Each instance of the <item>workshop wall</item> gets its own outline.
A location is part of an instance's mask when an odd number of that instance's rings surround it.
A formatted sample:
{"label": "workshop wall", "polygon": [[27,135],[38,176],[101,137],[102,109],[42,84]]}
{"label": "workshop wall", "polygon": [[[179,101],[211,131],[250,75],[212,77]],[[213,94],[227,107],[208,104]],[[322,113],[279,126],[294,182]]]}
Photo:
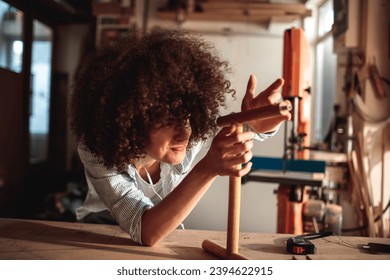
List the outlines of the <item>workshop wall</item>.
{"label": "workshop wall", "polygon": [[[289,28],[301,26],[299,22],[293,22],[289,24],[273,24],[265,26],[243,23],[186,21],[180,24],[176,22],[159,20],[156,15],[157,8],[164,5],[167,1],[149,1],[147,27],[162,26],[177,28],[188,28],[200,32],[206,40],[214,43],[220,54],[230,62],[234,71],[231,77],[232,85],[238,91],[237,100],[231,100],[226,112],[238,111],[247,83],[250,74],[255,74],[258,79],[257,91],[262,90],[277,78],[282,76],[283,47],[283,31]],[[275,193],[276,184],[252,182],[243,185],[242,194],[241,221],[241,231],[276,232],[276,224],[277,202]],[[374,1],[361,1],[366,7],[365,13],[359,14],[366,23],[367,32],[360,32],[365,35],[361,42],[365,42],[363,48],[367,54],[365,58],[376,61],[380,73],[384,76],[389,77],[389,43],[388,39],[389,29],[389,2],[382,0]],[[372,164],[368,172],[373,187],[376,204],[380,201],[382,210],[388,198],[389,174],[384,174],[384,169],[388,169],[389,155],[389,149],[388,124],[381,129],[369,122],[363,122],[363,133],[370,136],[366,151]],[[227,218],[228,180],[222,177],[217,179],[213,185],[189,216],[184,223],[186,228],[218,230],[225,230]],[[56,64],[57,70],[66,71],[72,78],[88,33],[88,26],[64,26],[58,41],[59,53],[66,49],[72,49],[70,57],[62,57]],[[365,93],[362,104],[379,119],[384,118],[389,108],[389,98],[377,99],[368,79],[365,85]],[[274,138],[265,142],[255,144],[254,151],[255,156],[268,156],[281,157],[283,152],[283,129],[281,129]],[[345,70],[341,65],[338,69],[337,98],[340,103],[344,102],[343,79]],[[144,1],[137,0],[135,17],[138,26],[144,26]],[[72,135],[68,132],[68,167],[75,154],[75,144]],[[384,43],[383,38],[388,38]]]}
{"label": "workshop wall", "polygon": [[[370,236],[390,237],[389,210],[382,215],[383,211],[388,208],[390,201],[390,175],[388,171],[390,163],[390,116],[389,112],[390,104],[390,87],[389,83],[390,73],[390,2],[385,0],[362,1],[361,13],[362,19],[360,33],[360,41],[364,62],[353,69],[358,78],[357,84],[358,90],[354,104],[355,108],[354,115],[354,126],[356,161],[351,175],[356,176],[359,183],[353,186],[363,189],[363,202],[368,218],[369,225],[368,230]],[[346,70],[341,67],[340,71]]]}

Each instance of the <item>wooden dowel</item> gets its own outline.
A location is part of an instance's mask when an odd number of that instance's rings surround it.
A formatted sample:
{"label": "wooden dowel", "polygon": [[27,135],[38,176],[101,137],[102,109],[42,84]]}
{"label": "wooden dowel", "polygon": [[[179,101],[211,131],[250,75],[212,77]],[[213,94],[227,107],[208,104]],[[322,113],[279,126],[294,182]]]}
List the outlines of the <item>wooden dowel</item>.
{"label": "wooden dowel", "polygon": [[243,124],[250,121],[255,120],[267,119],[272,118],[279,117],[287,114],[292,109],[292,105],[287,99],[275,105],[270,105],[263,107],[255,109],[237,113],[232,114],[220,117],[217,120],[217,125],[221,127],[228,126],[234,123],[239,124]]}
{"label": "wooden dowel", "polygon": [[219,245],[211,241],[206,239],[207,240],[204,240],[202,244],[202,248],[206,251],[214,255],[219,258],[224,259],[228,259],[228,255],[226,249]]}
{"label": "wooden dowel", "polygon": [[228,253],[226,249],[219,245],[209,240],[204,240],[202,244],[202,248],[207,252],[221,259],[238,260],[248,260],[250,259],[242,255],[234,253],[230,254]]}
{"label": "wooden dowel", "polygon": [[[226,247],[228,254],[238,254],[239,234],[240,212],[241,190],[241,177],[229,176],[229,190],[228,213],[227,236],[227,247]],[[238,125],[236,131],[238,133],[242,133],[243,129],[243,125]],[[243,167],[240,164],[235,167],[239,170]]]}
{"label": "wooden dowel", "polygon": [[240,214],[241,182],[241,178],[239,177],[229,176],[229,190],[228,213],[227,236],[227,248],[228,254],[238,253],[239,235]]}

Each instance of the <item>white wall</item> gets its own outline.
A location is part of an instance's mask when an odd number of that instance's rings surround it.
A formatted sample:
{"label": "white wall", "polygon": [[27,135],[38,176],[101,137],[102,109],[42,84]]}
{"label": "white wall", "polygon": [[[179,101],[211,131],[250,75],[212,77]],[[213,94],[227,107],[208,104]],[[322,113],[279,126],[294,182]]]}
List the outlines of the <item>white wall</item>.
{"label": "white wall", "polygon": [[[215,35],[204,35],[208,41],[213,42],[223,57],[230,61],[234,72],[231,78],[232,84],[237,91],[237,100],[228,105],[230,111],[240,111],[241,101],[245,93],[246,85],[250,74],[255,74],[258,79],[257,93],[262,90],[276,79],[282,75],[282,63],[283,43],[282,34],[277,36],[255,35]],[[276,232],[276,196],[272,191],[278,186],[271,184],[250,182],[243,185],[241,197],[241,231]],[[218,178],[211,188],[190,215],[185,222],[185,227],[190,228],[220,230],[226,230],[228,190],[228,177]],[[256,143],[253,151],[255,156],[281,156],[283,152],[283,129],[273,139],[262,143]]]}

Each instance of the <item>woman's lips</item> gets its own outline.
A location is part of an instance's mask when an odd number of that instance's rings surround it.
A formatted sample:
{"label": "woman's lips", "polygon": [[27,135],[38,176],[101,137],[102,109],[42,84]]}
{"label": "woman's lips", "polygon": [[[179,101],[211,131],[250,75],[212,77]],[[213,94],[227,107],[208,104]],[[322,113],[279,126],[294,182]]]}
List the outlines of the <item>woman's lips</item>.
{"label": "woman's lips", "polygon": [[171,147],[172,150],[176,152],[181,152],[185,150],[186,150],[186,146],[185,145],[181,145],[179,146],[175,146]]}

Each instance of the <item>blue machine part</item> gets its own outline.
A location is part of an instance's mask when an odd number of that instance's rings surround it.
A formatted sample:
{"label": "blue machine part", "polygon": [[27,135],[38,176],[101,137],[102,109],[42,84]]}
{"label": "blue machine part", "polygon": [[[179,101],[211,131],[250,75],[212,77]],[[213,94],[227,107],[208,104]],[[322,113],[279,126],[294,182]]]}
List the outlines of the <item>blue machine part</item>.
{"label": "blue machine part", "polygon": [[296,159],[294,160],[290,159],[284,160],[283,158],[269,157],[260,157],[254,156],[251,161],[253,165],[252,166],[252,170],[267,170],[284,171],[282,170],[289,171],[305,172],[314,173],[325,173],[326,165],[326,161],[314,160],[306,160]]}

